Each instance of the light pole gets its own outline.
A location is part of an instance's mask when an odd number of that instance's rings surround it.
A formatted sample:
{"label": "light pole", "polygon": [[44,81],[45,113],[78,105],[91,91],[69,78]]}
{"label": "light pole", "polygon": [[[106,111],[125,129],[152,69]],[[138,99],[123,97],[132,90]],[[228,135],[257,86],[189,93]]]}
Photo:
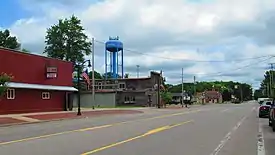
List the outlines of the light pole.
{"label": "light pole", "polygon": [[158,94],[158,100],[157,107],[160,108],[160,101],[161,103],[160,99],[161,101],[160,96],[160,83],[161,85],[160,81],[161,75],[159,75],[158,80],[158,88],[157,86],[158,91],[157,96]]}
{"label": "light pole", "polygon": [[182,67],[182,72],[181,81],[182,79],[181,84],[181,102],[183,108],[183,95],[184,91],[183,82],[183,75],[184,69]]}
{"label": "light pole", "polygon": [[91,61],[89,60],[88,60],[84,61],[84,62],[80,64],[76,64],[77,70],[77,76],[78,90],[78,110],[77,115],[81,115],[80,100],[80,95],[81,97],[80,92],[80,88],[81,90],[80,85],[80,76],[81,72],[80,74],[80,68],[83,67],[86,62],[88,62],[88,67],[91,67]]}

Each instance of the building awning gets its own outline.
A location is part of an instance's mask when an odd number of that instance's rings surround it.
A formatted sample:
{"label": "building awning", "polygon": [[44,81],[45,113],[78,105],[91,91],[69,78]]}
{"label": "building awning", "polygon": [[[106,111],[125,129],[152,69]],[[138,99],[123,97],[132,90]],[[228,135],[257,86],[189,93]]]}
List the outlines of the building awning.
{"label": "building awning", "polygon": [[29,89],[33,89],[48,90],[66,91],[79,91],[76,88],[67,86],[58,86],[48,85],[34,84],[22,83],[12,82],[8,82],[7,85],[8,87],[15,88]]}

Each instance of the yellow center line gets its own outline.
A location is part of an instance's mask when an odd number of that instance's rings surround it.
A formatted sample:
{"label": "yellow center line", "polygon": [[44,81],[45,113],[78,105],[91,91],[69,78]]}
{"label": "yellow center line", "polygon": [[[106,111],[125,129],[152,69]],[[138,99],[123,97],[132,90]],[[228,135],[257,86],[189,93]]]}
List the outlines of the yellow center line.
{"label": "yellow center line", "polygon": [[56,136],[66,134],[77,132],[81,132],[93,130],[105,128],[123,124],[136,122],[139,121],[144,121],[158,119],[170,117],[182,115],[190,113],[195,113],[204,110],[196,110],[192,111],[189,111],[177,113],[164,115],[153,117],[147,118],[143,118],[134,120],[126,121],[115,123],[98,126],[86,128],[74,130],[61,132],[57,133],[49,134],[40,136],[32,137],[16,140],[9,141],[5,142],[0,142],[0,146],[3,145],[11,144],[15,143],[22,142],[39,139],[53,137],[51,136]]}
{"label": "yellow center line", "polygon": [[147,132],[141,135],[134,137],[118,142],[104,146],[82,154],[80,155],[88,155],[96,153],[100,151],[102,151],[119,145],[133,141],[147,136],[161,132],[165,130],[166,130],[185,124],[192,122],[194,121],[192,120],[188,121],[187,121],[179,123],[174,125],[166,126],[154,129]]}

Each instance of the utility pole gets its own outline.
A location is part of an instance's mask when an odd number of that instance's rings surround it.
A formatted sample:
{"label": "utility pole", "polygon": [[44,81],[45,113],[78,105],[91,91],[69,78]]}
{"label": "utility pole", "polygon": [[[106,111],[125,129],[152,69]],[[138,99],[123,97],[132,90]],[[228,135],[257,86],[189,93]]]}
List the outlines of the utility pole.
{"label": "utility pole", "polygon": [[240,89],[241,102],[243,102],[243,89],[241,84],[239,89]]}
{"label": "utility pole", "polygon": [[137,78],[139,78],[139,71],[140,65],[136,65],[137,69]]}
{"label": "utility pole", "polygon": [[95,59],[94,61],[95,57],[94,59],[95,55],[95,47],[94,42],[95,44],[94,38],[92,38],[92,93],[93,105],[92,107],[94,110],[95,106]]}
{"label": "utility pole", "polygon": [[196,76],[194,76],[194,100],[196,96]]}
{"label": "utility pole", "polygon": [[270,86],[270,90],[269,88],[270,94],[270,98],[271,96],[273,99],[274,95],[273,97],[274,93],[273,90],[274,92],[273,85],[273,79],[274,81],[273,77],[274,65],[275,63],[270,63],[271,67],[269,78]]}
{"label": "utility pole", "polygon": [[183,94],[184,90],[183,83],[183,67],[182,70],[182,84],[181,97],[181,103],[183,107],[183,96],[184,98]]}
{"label": "utility pole", "polygon": [[157,99],[158,97],[157,107],[160,108],[160,87],[161,81],[160,83],[161,79],[160,81],[161,75],[159,74],[158,80],[157,83],[158,81],[157,88],[158,86],[157,90],[158,88]]}

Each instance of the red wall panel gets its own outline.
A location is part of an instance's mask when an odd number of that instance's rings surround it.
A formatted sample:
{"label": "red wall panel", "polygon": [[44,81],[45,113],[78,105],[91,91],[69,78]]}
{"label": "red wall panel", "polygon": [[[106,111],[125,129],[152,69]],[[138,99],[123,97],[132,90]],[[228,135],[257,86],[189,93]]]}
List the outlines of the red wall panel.
{"label": "red wall panel", "polygon": [[64,109],[65,97],[65,92],[54,91],[50,91],[51,98],[48,100],[43,100],[42,97],[42,90],[21,89],[16,89],[15,92],[15,99],[13,100],[7,100],[5,96],[1,97],[0,104],[0,114],[24,113],[35,112],[57,111],[61,111]]}
{"label": "red wall panel", "polygon": [[[0,73],[3,72],[14,75],[13,83],[14,82],[28,83],[37,84],[51,85],[68,86],[72,86],[72,80],[73,64],[70,62],[63,61],[40,56],[36,55],[28,54],[20,52],[3,49],[0,48]],[[58,70],[57,77],[58,78],[52,79],[46,79],[46,67],[47,65],[52,66],[56,66]]]}

